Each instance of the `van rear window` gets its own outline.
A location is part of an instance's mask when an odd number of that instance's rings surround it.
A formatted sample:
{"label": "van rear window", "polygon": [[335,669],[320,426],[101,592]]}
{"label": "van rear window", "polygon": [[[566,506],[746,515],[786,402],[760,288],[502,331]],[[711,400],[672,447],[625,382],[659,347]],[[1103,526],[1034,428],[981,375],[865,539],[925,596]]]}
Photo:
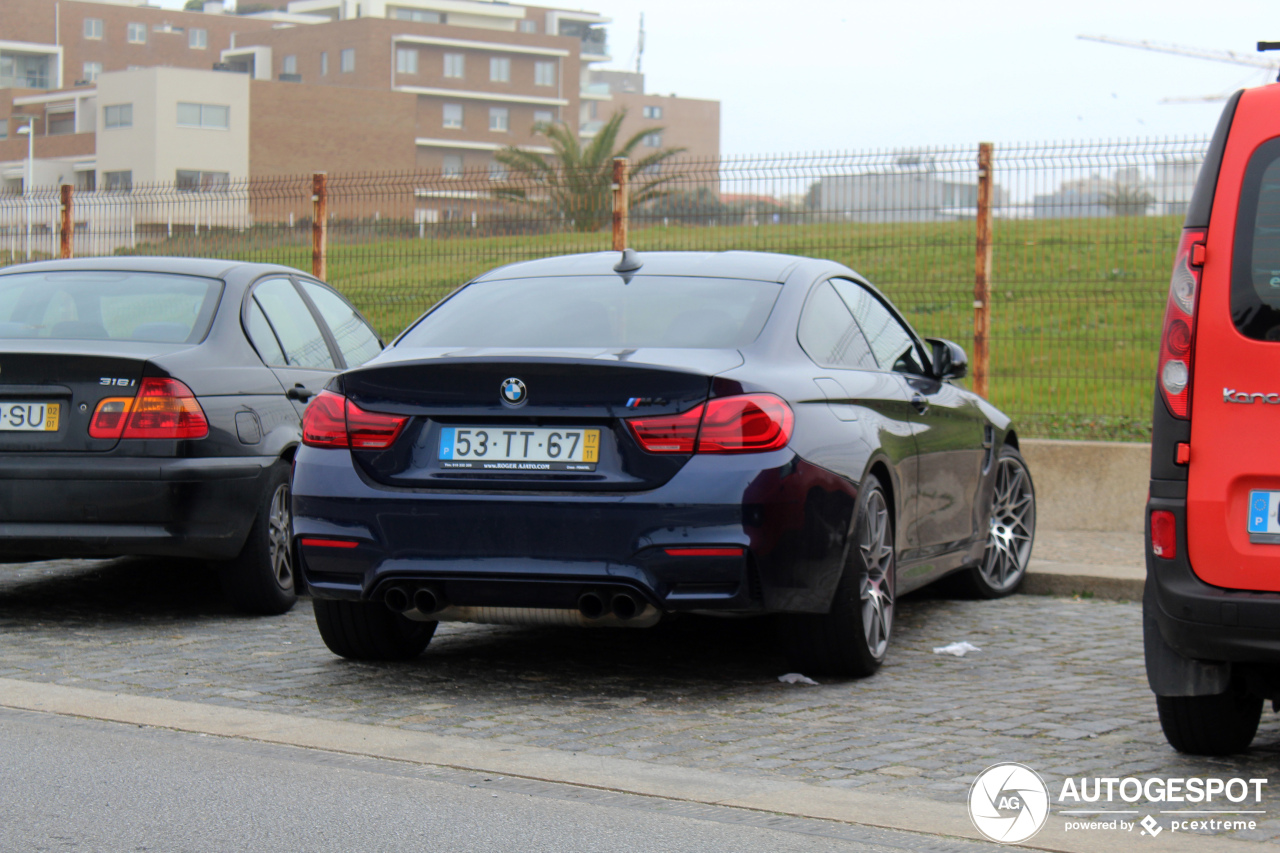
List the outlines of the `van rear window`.
{"label": "van rear window", "polygon": [[1280,341],[1280,139],[1267,142],[1256,150],[1248,166],[1241,192],[1232,268],[1231,309],[1234,324],[1241,333],[1255,340]]}

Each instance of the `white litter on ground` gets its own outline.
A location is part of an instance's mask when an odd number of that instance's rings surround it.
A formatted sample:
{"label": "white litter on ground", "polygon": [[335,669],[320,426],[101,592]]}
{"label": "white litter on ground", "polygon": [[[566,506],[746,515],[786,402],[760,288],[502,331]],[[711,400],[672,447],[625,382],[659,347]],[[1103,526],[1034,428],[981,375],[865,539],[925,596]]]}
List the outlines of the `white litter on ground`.
{"label": "white litter on ground", "polygon": [[982,650],[966,641],[959,641],[940,647],[935,647],[932,651],[936,654],[947,654],[962,658],[967,652],[977,652]]}
{"label": "white litter on ground", "polygon": [[800,673],[789,673],[778,676],[778,681],[783,683],[792,684],[801,684],[815,686],[820,686],[818,682]]}

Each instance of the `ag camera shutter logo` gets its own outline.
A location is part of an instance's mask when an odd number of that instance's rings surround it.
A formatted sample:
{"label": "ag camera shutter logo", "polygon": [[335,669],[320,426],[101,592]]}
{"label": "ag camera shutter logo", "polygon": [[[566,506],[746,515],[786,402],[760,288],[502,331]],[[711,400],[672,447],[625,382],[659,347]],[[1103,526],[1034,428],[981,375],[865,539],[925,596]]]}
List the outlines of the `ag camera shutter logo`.
{"label": "ag camera shutter logo", "polygon": [[1015,844],[1031,838],[1043,828],[1049,814],[1050,796],[1046,784],[1035,771],[1023,764],[1005,762],[991,766],[978,775],[971,787],[968,802],[969,815],[976,829],[987,838],[998,843]]}

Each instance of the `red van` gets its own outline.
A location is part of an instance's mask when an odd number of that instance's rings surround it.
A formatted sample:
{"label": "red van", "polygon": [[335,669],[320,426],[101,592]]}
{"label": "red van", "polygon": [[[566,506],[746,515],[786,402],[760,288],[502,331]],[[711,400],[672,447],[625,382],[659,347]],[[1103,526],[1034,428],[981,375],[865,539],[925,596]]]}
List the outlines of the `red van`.
{"label": "red van", "polygon": [[1147,508],[1146,581],[1143,612],[1146,669],[1166,738],[1175,749],[1194,754],[1223,755],[1247,749],[1256,732],[1265,700],[1280,701],[1280,84],[1237,92],[1227,104],[1214,135],[1190,203],[1174,265],[1162,332],[1153,420],[1150,496]]}

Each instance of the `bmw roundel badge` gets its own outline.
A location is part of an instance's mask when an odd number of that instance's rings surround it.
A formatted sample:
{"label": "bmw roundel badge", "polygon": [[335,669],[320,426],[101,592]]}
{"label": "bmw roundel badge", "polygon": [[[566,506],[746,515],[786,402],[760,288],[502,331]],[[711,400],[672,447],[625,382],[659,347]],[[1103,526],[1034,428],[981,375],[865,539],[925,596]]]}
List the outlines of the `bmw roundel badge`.
{"label": "bmw roundel badge", "polygon": [[515,407],[523,405],[526,401],[527,395],[526,385],[518,378],[512,377],[502,381],[500,395],[502,400],[505,404]]}

